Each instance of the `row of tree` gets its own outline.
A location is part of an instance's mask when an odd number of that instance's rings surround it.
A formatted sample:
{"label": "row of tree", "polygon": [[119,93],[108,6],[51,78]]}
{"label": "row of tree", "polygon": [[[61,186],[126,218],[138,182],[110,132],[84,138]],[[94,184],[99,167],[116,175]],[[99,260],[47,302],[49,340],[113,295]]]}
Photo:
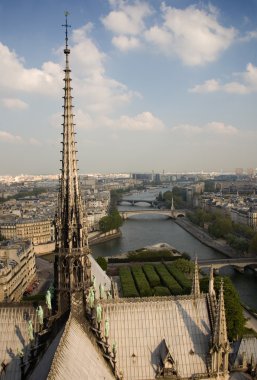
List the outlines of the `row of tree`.
{"label": "row of tree", "polygon": [[213,237],[218,238],[223,238],[235,249],[239,252],[257,252],[257,233],[250,227],[246,225],[238,223],[234,223],[228,215],[225,215],[218,211],[214,212],[209,212],[202,209],[196,209],[196,210],[187,214],[190,221],[202,227],[208,226],[208,231]]}
{"label": "row of tree", "polygon": [[47,192],[48,191],[44,188],[33,188],[33,190],[22,190],[17,193],[17,194],[10,196],[9,196],[5,198],[0,197],[0,203],[3,203],[7,201],[13,199],[17,199],[15,200],[21,199],[27,197],[36,197],[40,194]]}
{"label": "row of tree", "polygon": [[[181,209],[186,207],[186,194],[185,189],[181,188],[174,186],[176,187],[173,187],[172,191],[166,191],[162,196],[162,199],[159,200],[161,200],[165,202],[165,207],[170,208],[172,204],[172,200],[173,198],[173,203],[175,208],[177,209]],[[160,196],[161,198],[161,195],[159,195],[158,199],[158,201]]]}
{"label": "row of tree", "polygon": [[117,229],[122,226],[123,221],[118,211],[117,210],[113,210],[110,214],[104,217],[99,221],[99,225],[100,231],[105,233],[106,232]]}

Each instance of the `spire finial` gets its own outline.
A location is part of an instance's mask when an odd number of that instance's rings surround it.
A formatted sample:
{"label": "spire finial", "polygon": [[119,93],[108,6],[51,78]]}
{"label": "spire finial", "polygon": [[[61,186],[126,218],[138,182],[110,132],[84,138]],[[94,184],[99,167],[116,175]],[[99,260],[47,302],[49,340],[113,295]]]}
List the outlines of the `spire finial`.
{"label": "spire finial", "polygon": [[64,14],[65,16],[65,24],[62,24],[63,27],[65,27],[65,47],[64,54],[69,53],[68,44],[68,28],[69,28],[72,26],[68,24],[68,20],[69,12],[67,11],[66,10]]}
{"label": "spire finial", "polygon": [[213,265],[211,265],[210,269],[209,284],[209,292],[210,296],[211,296],[215,295],[214,284],[214,274]]}
{"label": "spire finial", "polygon": [[199,274],[199,270],[198,266],[197,255],[195,257],[195,268],[193,280],[192,284],[192,288],[191,293],[194,297],[195,298],[199,298],[200,296],[200,291]]}
{"label": "spire finial", "polygon": [[217,308],[216,319],[213,334],[213,342],[211,351],[212,355],[212,371],[215,372],[227,374],[228,370],[228,356],[230,349],[229,342],[227,336],[227,331],[225,311],[224,301],[223,286],[223,278],[220,282],[220,286],[219,299]]}

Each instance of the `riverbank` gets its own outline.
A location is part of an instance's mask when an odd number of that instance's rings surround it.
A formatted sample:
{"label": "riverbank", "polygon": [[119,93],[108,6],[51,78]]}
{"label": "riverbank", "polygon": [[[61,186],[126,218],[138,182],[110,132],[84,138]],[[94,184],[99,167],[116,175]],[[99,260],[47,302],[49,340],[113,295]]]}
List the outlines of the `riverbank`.
{"label": "riverbank", "polygon": [[244,316],[247,319],[246,326],[247,327],[254,330],[257,334],[257,314],[250,309],[250,308],[243,304],[242,304]]}
{"label": "riverbank", "polygon": [[193,236],[203,244],[219,252],[228,257],[233,258],[241,256],[223,240],[218,240],[211,237],[205,230],[200,227],[195,225],[187,219],[185,218],[178,218],[180,219],[175,219],[174,222]]}
{"label": "riverbank", "polygon": [[114,229],[116,230],[112,230],[105,233],[97,232],[99,233],[94,233],[90,235],[89,236],[89,245],[92,246],[106,242],[110,240],[118,238],[122,235],[120,230]]}

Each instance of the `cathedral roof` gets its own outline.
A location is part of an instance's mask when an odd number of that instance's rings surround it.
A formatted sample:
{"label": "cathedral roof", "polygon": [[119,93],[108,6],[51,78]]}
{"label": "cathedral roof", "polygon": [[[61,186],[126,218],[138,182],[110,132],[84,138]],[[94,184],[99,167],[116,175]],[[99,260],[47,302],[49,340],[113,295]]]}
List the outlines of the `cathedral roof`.
{"label": "cathedral roof", "polygon": [[121,372],[126,380],[154,379],[159,370],[163,360],[163,339],[175,365],[178,375],[182,377],[190,377],[194,374],[207,374],[207,369],[206,364],[209,346],[211,332],[207,304],[205,295],[197,299],[193,299],[193,297],[172,299],[167,297],[157,300],[153,298],[137,300],[127,300],[123,299],[105,302],[102,304],[103,310],[103,322],[107,317],[109,320],[109,342],[111,346],[115,342],[117,346],[117,370]]}
{"label": "cathedral roof", "polygon": [[252,360],[256,366],[257,362],[257,338],[252,336],[248,336],[250,337],[246,337],[242,338],[240,342],[239,341],[236,348],[236,344],[234,345],[235,347],[234,352],[235,353],[231,354],[231,359],[232,365],[236,367],[237,368],[241,366],[244,359],[246,363],[251,363]]}
{"label": "cathedral roof", "polygon": [[34,328],[34,332],[38,332],[39,326],[36,315],[35,308],[29,305],[25,306],[21,304],[17,305],[11,305],[7,307],[4,306],[0,307],[0,360],[7,365],[5,376],[5,380],[20,380],[20,361],[18,353],[23,349],[24,357],[24,362],[29,362],[30,343],[28,329],[28,320],[31,320]]}
{"label": "cathedral roof", "polygon": [[51,370],[47,379],[50,380],[68,380],[72,379],[95,380],[114,380],[114,377],[107,365],[101,354],[94,343],[85,327],[85,323],[81,323],[78,319],[71,314],[66,326],[61,340],[56,352],[51,368]]}
{"label": "cathedral roof", "polygon": [[106,273],[98,264],[91,254],[88,255],[91,265],[91,276],[95,278],[95,284],[96,298],[99,298],[99,290],[100,284],[102,285],[105,291],[111,290],[111,282],[110,278]]}

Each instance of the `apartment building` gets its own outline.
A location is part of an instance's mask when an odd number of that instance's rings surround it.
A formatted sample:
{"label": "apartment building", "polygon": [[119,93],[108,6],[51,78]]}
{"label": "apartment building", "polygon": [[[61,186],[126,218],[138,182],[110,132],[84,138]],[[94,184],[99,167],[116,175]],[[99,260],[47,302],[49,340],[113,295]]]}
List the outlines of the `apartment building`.
{"label": "apartment building", "polygon": [[0,302],[8,302],[19,301],[22,297],[24,292],[34,279],[36,274],[36,269],[34,247],[30,240],[26,241],[15,240],[11,241],[6,241],[0,245]]}

